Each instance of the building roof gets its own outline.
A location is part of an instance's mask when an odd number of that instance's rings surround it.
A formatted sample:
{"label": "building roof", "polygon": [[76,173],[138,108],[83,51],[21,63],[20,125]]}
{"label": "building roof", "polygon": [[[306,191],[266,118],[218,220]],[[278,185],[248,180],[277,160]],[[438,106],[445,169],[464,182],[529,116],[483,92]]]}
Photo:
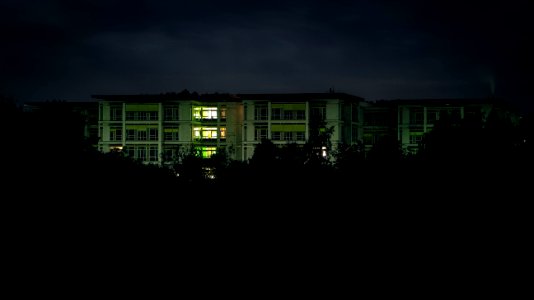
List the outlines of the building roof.
{"label": "building roof", "polygon": [[291,93],[269,94],[238,94],[238,97],[242,100],[257,100],[280,101],[303,101],[316,100],[337,99],[355,101],[357,102],[365,100],[363,98],[344,93],[336,93]]}
{"label": "building roof", "polygon": [[379,100],[371,103],[377,105],[423,105],[427,106],[429,105],[450,106],[448,105],[457,106],[471,105],[492,104],[499,103],[502,101],[500,99],[492,98],[422,98],[420,99],[399,99],[383,100]]}
{"label": "building roof", "polygon": [[99,100],[112,101],[145,102],[183,101],[221,102],[234,102],[244,100],[258,100],[281,101],[287,102],[316,100],[335,99],[347,100],[359,102],[364,100],[363,98],[343,93],[293,93],[271,94],[221,94],[217,93],[211,94],[203,94],[184,92],[179,93],[151,94],[123,95],[92,95],[92,98]]}
{"label": "building roof", "polygon": [[195,92],[191,93],[187,92],[182,92],[180,93],[149,94],[122,95],[118,94],[96,95],[92,95],[91,97],[98,100],[113,101],[142,102],[154,102],[177,101],[188,101],[223,102],[234,102],[239,100],[235,95],[229,94],[221,94],[217,93],[211,94],[199,94]]}
{"label": "building roof", "polygon": [[53,100],[55,101],[31,102],[25,102],[22,109],[26,112],[32,112],[37,111],[41,109],[46,109],[63,108],[75,111],[80,110],[98,110],[98,102],[94,101],[75,101]]}

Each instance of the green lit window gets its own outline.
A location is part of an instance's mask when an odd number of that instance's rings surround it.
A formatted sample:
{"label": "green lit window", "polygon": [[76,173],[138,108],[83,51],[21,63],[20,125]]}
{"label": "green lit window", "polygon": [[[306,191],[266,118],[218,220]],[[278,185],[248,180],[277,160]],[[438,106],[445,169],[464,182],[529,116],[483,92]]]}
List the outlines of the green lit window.
{"label": "green lit window", "polygon": [[198,147],[197,150],[199,151],[202,158],[209,158],[216,153],[216,147]]}

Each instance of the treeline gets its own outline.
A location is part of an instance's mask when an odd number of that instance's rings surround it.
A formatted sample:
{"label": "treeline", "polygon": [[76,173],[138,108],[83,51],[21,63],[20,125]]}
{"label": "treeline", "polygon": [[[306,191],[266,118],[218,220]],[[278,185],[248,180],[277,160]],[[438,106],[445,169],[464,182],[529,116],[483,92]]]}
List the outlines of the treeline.
{"label": "treeline", "polygon": [[351,244],[361,238],[372,244],[386,240],[401,243],[406,241],[407,234],[420,243],[431,237],[460,236],[467,241],[482,237],[493,240],[496,235],[508,238],[518,236],[528,228],[528,209],[532,196],[533,151],[532,146],[532,114],[516,124],[494,115],[484,126],[476,123],[451,124],[443,121],[423,139],[418,155],[404,153],[394,136],[384,137],[366,154],[361,145],[342,145],[334,149],[330,143],[331,130],[312,130],[310,140],[304,145],[288,144],[278,148],[269,140],[261,141],[249,162],[233,161],[223,150],[208,159],[202,159],[193,149],[183,149],[180,159],[170,167],[147,166],[116,153],[99,154],[83,136],[82,117],[56,102],[33,113],[26,113],[10,99],[1,99],[0,119],[4,142],[1,149],[2,208],[11,227],[21,229],[15,236],[45,242],[55,235],[63,242],[79,238],[108,243],[128,237],[136,241],[140,236],[172,241],[189,236],[190,240],[225,239],[232,234],[241,241],[247,241],[252,237],[282,239],[289,242],[305,237],[313,241],[320,235],[324,246],[340,240]]}
{"label": "treeline", "polygon": [[77,197],[81,193],[93,195],[101,194],[116,198],[133,197],[167,194],[177,198],[183,197],[183,190],[195,196],[194,191],[216,195],[251,191],[255,193],[297,195],[303,191],[315,191],[321,193],[384,193],[386,185],[398,187],[398,195],[421,195],[416,191],[432,187],[438,189],[449,186],[454,188],[493,185],[500,182],[518,184],[532,172],[533,153],[532,148],[532,115],[526,116],[515,123],[495,113],[484,123],[479,120],[465,120],[456,124],[443,116],[431,132],[424,136],[417,154],[404,153],[395,136],[386,136],[379,140],[370,151],[366,152],[361,144],[332,146],[330,139],[333,129],[318,123],[311,127],[309,140],[304,145],[290,144],[279,147],[266,139],[257,145],[253,156],[248,162],[232,161],[224,150],[219,150],[211,159],[203,159],[193,149],[182,149],[179,160],[163,167],[145,165],[125,157],[120,153],[99,154],[83,136],[84,119],[61,102],[51,102],[34,112],[26,113],[11,100],[3,98],[1,102],[1,126],[6,143],[1,147],[4,181],[8,180],[13,187],[20,186],[22,193],[29,191],[43,191],[60,195]]}

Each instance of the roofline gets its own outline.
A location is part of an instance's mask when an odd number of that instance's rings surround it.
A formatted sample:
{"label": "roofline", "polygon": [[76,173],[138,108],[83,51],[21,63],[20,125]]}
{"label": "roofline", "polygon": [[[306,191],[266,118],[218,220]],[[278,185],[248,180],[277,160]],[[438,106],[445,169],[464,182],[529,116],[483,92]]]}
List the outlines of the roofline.
{"label": "roofline", "polygon": [[225,101],[236,102],[244,100],[258,100],[281,101],[293,101],[298,100],[305,101],[310,100],[337,99],[357,101],[364,101],[364,99],[360,97],[344,93],[288,93],[248,94],[230,94],[226,93],[222,94],[217,93],[211,94],[183,93],[167,93],[165,94],[101,94],[91,95],[91,98],[103,101],[117,101],[140,102],[173,101],[197,101],[216,102]]}
{"label": "roofline", "polygon": [[237,96],[243,100],[259,100],[282,101],[290,101],[295,98],[300,98],[303,100],[313,100],[334,99],[338,99],[360,101],[364,101],[364,98],[352,95],[345,93],[272,93],[264,94],[259,93],[255,94],[237,94]]}

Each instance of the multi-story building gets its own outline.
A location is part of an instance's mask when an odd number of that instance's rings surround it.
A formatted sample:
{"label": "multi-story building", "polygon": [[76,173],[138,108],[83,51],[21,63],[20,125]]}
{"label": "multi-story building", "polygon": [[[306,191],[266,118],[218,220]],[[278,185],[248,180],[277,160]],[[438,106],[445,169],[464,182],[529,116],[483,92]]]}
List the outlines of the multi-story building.
{"label": "multi-story building", "polygon": [[359,138],[360,113],[359,106],[363,99],[359,97],[339,93],[301,94],[242,94],[236,95],[218,94],[202,95],[184,93],[178,94],[144,95],[96,95],[92,97],[99,100],[99,149],[104,152],[120,150],[130,157],[150,163],[160,163],[176,159],[180,150],[194,148],[200,152],[201,156],[207,158],[223,148],[231,159],[246,160],[252,157],[255,146],[264,138],[269,139],[278,145],[290,143],[304,144],[310,133],[310,126],[314,126],[313,120],[325,127],[333,127],[332,144],[351,143]]}
{"label": "multi-story building", "polygon": [[460,99],[430,99],[365,102],[362,98],[342,93],[259,94],[194,94],[186,93],[153,95],[93,95],[98,101],[98,123],[99,149],[104,152],[120,150],[130,157],[149,163],[162,163],[175,160],[182,150],[196,149],[202,157],[206,158],[221,150],[226,151],[230,159],[246,161],[252,157],[255,147],[263,139],[270,139],[276,146],[291,143],[304,145],[313,130],[325,128],[334,128],[331,140],[334,149],[340,144],[363,144],[366,151],[370,150],[380,139],[386,136],[396,138],[407,153],[415,153],[425,133],[429,132],[440,118],[446,116],[453,122],[470,118],[484,121],[495,106],[494,100]]}
{"label": "multi-story building", "polygon": [[402,100],[401,99],[365,103],[364,115],[363,141],[368,151],[381,138],[385,136],[396,136],[403,150],[407,153],[416,153],[422,140],[424,135],[433,129],[435,124],[442,118],[446,117],[452,124],[460,124],[461,121],[472,120],[477,122],[481,125],[485,122],[490,112],[500,105],[496,99],[408,99]]}
{"label": "multi-story building", "polygon": [[215,95],[179,94],[172,94],[155,95],[96,95],[92,97],[99,100],[99,134],[100,138],[99,149],[104,152],[118,150],[135,159],[150,163],[161,163],[176,160],[181,151],[193,149],[199,152],[202,157],[208,158],[219,149],[226,149],[233,159],[239,156],[239,151],[241,144],[242,107],[239,100],[235,96],[214,94]]}
{"label": "multi-story building", "polygon": [[331,137],[333,148],[342,143],[351,144],[360,138],[360,103],[364,102],[362,98],[342,93],[304,93],[302,94],[240,94],[239,97],[242,101],[244,116],[243,121],[242,160],[246,160],[252,157],[256,145],[263,139],[270,139],[275,145],[281,145],[289,143],[304,144],[309,138],[314,126],[320,126],[319,130],[333,127],[333,133]]}

